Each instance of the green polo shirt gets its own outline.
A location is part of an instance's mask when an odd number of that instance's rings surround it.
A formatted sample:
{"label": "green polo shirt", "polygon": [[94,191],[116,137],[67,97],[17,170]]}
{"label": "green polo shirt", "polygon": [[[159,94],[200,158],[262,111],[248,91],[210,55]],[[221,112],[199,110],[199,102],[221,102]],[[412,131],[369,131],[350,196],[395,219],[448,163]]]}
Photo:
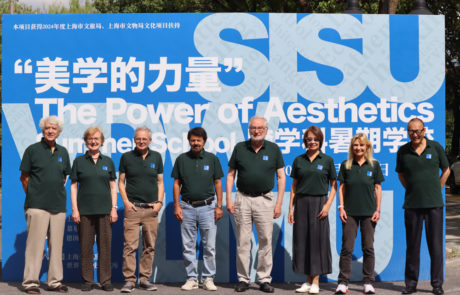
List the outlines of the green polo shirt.
{"label": "green polo shirt", "polygon": [[158,200],[158,185],[157,180],[158,174],[163,174],[163,164],[161,156],[158,152],[149,149],[145,160],[140,153],[136,149],[125,153],[121,157],[119,168],[119,173],[125,173],[126,177],[126,191],[129,201],[132,202],[151,203]]}
{"label": "green polo shirt", "polygon": [[182,154],[176,159],[171,176],[175,179],[179,179],[181,183],[181,191],[182,199],[193,201],[205,200],[215,195],[214,180],[219,179],[224,175],[218,158],[214,154],[204,151],[199,156],[195,157],[191,151]]}
{"label": "green polo shirt", "polygon": [[72,172],[70,177],[72,181],[78,182],[78,191],[77,198],[78,208],[80,215],[87,215],[110,214],[112,206],[112,202],[110,185],[110,181],[116,179],[116,173],[114,164],[111,158],[101,154],[99,154],[99,158],[96,164],[95,164],[90,155],[87,151],[85,154],[78,157],[73,161]]}
{"label": "green polo shirt", "polygon": [[29,179],[24,206],[25,209],[30,208],[43,209],[55,213],[62,212],[66,212],[66,191],[64,185],[65,178],[71,171],[69,155],[67,151],[63,146],[56,144],[54,152],[51,152],[51,148],[43,139],[39,142],[31,145],[25,150],[21,163],[20,168],[22,172],[29,174]]}
{"label": "green polo shirt", "polygon": [[420,208],[430,208],[443,207],[443,203],[440,180],[440,170],[448,167],[449,163],[444,150],[438,142],[426,139],[426,148],[419,156],[412,147],[410,142],[400,147],[397,154],[396,172],[400,173],[404,173],[404,178],[406,186],[405,199],[403,209]]}
{"label": "green polo shirt", "polygon": [[329,187],[329,181],[337,178],[336,171],[333,158],[321,152],[316,157],[311,163],[306,152],[303,154],[296,157],[292,165],[292,170],[290,176],[298,181],[296,189],[297,194],[311,195],[318,196],[327,195]]}
{"label": "green polo shirt", "polygon": [[277,169],[284,167],[284,161],[280,149],[275,143],[265,140],[260,150],[256,153],[252,147],[250,140],[236,144],[229,162],[229,167],[237,170],[237,187],[239,191],[247,193],[260,193],[272,190],[274,186],[274,178]]}
{"label": "green polo shirt", "polygon": [[375,184],[378,184],[384,181],[384,179],[380,165],[378,161],[375,161],[373,166],[367,161],[361,166],[354,160],[350,170],[345,169],[345,165],[346,161],[343,161],[340,167],[338,179],[341,183],[345,183],[344,207],[347,214],[351,216],[372,216],[376,209],[375,188]]}

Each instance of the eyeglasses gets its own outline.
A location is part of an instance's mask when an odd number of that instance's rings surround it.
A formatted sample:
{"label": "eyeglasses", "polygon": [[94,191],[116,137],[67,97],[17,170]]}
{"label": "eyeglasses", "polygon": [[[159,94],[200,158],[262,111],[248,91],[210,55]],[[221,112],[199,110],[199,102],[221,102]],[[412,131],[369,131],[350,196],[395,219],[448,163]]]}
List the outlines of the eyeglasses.
{"label": "eyeglasses", "polygon": [[102,139],[99,137],[88,137],[87,140],[88,142],[93,141],[99,141]]}
{"label": "eyeglasses", "polygon": [[256,130],[259,131],[265,130],[268,128],[266,127],[254,127],[252,126],[248,128],[252,131]]}
{"label": "eyeglasses", "polygon": [[306,140],[308,142],[312,142],[312,141],[316,142],[320,142],[320,139],[319,138],[315,138],[307,137]]}
{"label": "eyeglasses", "polygon": [[408,130],[408,133],[411,135],[415,135],[413,134],[420,135],[425,131],[425,130],[426,129],[422,129],[418,130]]}
{"label": "eyeglasses", "polygon": [[137,137],[133,139],[137,142],[143,142],[141,141],[148,142],[149,140],[149,138],[139,138]]}

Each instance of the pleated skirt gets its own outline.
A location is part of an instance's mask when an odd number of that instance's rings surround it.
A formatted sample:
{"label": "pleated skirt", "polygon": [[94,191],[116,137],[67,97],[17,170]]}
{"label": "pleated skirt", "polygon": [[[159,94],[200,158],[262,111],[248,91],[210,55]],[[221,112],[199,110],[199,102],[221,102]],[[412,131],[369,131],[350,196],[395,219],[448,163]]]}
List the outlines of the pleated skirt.
{"label": "pleated skirt", "polygon": [[295,199],[294,216],[295,222],[293,228],[293,268],[294,272],[314,276],[332,273],[332,262],[330,242],[330,230],[328,217],[321,219],[317,217],[322,208],[327,201],[327,196],[313,196],[296,194]]}

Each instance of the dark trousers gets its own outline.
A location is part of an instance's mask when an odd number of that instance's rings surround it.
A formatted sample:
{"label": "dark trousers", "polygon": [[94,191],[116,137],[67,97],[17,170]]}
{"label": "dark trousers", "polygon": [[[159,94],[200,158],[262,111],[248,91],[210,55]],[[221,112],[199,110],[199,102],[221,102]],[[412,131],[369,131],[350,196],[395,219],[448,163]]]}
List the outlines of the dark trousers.
{"label": "dark trousers", "polygon": [[416,287],[418,282],[420,263],[420,251],[423,223],[425,220],[425,230],[427,243],[431,261],[431,285],[434,287],[442,287],[443,281],[443,208],[405,209],[406,242],[407,246],[406,252],[405,283],[407,287]]}
{"label": "dark trousers", "polygon": [[83,282],[90,284],[94,283],[93,252],[93,247],[96,235],[96,240],[98,251],[98,275],[100,284],[105,285],[111,283],[111,248],[112,228],[109,215],[82,215],[80,218],[80,223],[78,226],[78,230],[81,255],[80,259],[81,263],[81,274]]}
{"label": "dark trousers", "polygon": [[360,224],[363,257],[363,280],[365,284],[371,284],[375,281],[374,272],[375,263],[374,246],[373,248],[374,240],[374,235],[376,223],[372,222],[370,216],[352,216],[348,215],[347,223],[342,223],[342,247],[340,255],[339,268],[340,270],[338,280],[341,283],[348,285],[351,275],[352,255],[358,227]]}

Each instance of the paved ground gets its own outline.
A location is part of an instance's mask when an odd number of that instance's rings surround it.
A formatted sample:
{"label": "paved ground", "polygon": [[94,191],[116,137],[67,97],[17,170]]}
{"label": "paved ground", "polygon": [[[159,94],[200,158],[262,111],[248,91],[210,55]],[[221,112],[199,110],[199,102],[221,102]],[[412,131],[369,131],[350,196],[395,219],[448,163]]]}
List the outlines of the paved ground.
{"label": "paved ground", "polygon": [[[446,253],[447,257],[446,264],[446,280],[444,284],[445,294],[460,294],[460,195],[447,195],[446,232]],[[189,295],[208,293],[202,289],[186,292],[180,290],[180,284],[159,284],[157,292],[151,292],[140,290],[135,290],[132,294],[147,295],[148,293],[157,294],[191,294]],[[401,294],[404,285],[403,282],[377,282],[375,286],[378,295],[392,295]],[[21,294],[20,282],[0,282],[0,294],[4,295]],[[293,294],[300,284],[285,284],[274,284],[276,289],[274,294]],[[212,294],[234,294],[234,284],[217,284],[218,288],[218,292],[208,292]],[[418,286],[418,294],[425,295],[431,294],[432,289],[428,281],[421,281]],[[336,288],[336,283],[322,283],[320,286],[321,289],[320,294],[332,294]],[[81,292],[79,288],[80,284],[76,283],[69,283],[69,294],[89,294],[86,292]],[[362,286],[359,284],[350,284],[350,292],[347,294],[362,294]],[[258,290],[258,286],[253,284],[251,289],[241,294],[264,294]],[[122,283],[114,284],[115,288],[114,292],[119,294]],[[99,289],[91,291],[90,294],[106,294],[106,292]],[[57,294],[54,292],[49,292],[45,291],[45,286],[42,286],[42,294]]]}

